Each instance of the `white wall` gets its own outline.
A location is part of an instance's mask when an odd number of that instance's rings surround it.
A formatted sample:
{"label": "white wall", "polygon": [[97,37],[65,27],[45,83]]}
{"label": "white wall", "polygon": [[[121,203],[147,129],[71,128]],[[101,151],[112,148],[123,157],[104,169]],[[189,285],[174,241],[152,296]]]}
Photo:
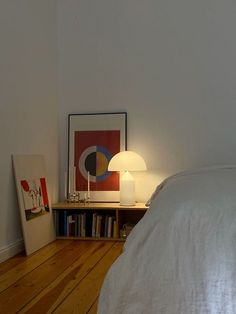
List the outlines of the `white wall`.
{"label": "white wall", "polygon": [[57,196],[58,168],[58,118],[57,95],[57,44],[56,1],[52,0],[31,1],[23,0],[0,0],[0,36],[1,40],[0,59],[0,138],[1,147],[0,168],[0,197],[1,201],[0,212],[0,260],[9,257],[21,249],[22,245],[22,235],[11,158],[11,154],[41,154],[45,155],[48,176],[48,180],[51,197],[55,201]]}
{"label": "white wall", "polygon": [[66,114],[73,113],[113,111],[128,110],[128,148],[139,152],[146,160],[150,172],[138,176],[138,199],[143,200],[147,199],[155,185],[165,176],[183,169],[225,163],[236,163],[236,64],[235,60],[236,52],[236,2],[231,0],[181,0],[177,1],[173,0],[80,0],[59,0],[58,20],[59,24],[59,79],[60,131],[61,163],[61,176],[66,167],[67,137]]}

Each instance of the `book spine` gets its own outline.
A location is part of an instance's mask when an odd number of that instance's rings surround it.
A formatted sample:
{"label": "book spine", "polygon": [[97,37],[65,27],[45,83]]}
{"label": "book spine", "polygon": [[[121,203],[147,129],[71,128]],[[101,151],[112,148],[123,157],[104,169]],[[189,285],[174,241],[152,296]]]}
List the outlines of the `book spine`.
{"label": "book spine", "polygon": [[59,234],[59,213],[56,211],[54,211],[54,220],[55,228],[56,236],[60,235]]}
{"label": "book spine", "polygon": [[81,237],[85,237],[86,233],[86,215],[84,212],[81,216]]}
{"label": "book spine", "polygon": [[97,216],[96,231],[96,237],[100,237],[101,235],[101,224],[102,216],[100,215]]}
{"label": "book spine", "polygon": [[64,228],[63,232],[63,236],[67,236],[67,211],[64,211],[64,224],[63,228]]}
{"label": "book spine", "polygon": [[69,215],[67,217],[67,231],[66,235],[69,236],[71,236],[71,225],[72,217],[73,216]]}
{"label": "book spine", "polygon": [[104,237],[108,237],[108,217],[110,216],[106,215],[105,218],[104,233]]}
{"label": "book spine", "polygon": [[113,222],[113,236],[114,238],[118,238],[118,232],[117,234],[118,229],[117,226],[117,222],[115,219]]}
{"label": "book spine", "polygon": [[112,223],[113,217],[111,216],[109,216],[108,221],[108,231],[107,236],[108,238],[112,237]]}
{"label": "book spine", "polygon": [[96,229],[97,217],[97,213],[93,213],[93,217],[92,220],[93,218],[92,223],[92,237],[95,237],[96,235]]}

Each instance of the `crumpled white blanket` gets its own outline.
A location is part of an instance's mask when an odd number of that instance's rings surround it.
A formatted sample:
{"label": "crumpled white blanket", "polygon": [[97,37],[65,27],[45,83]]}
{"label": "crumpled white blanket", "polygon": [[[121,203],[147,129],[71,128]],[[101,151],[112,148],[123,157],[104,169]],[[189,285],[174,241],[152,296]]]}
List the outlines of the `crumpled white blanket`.
{"label": "crumpled white blanket", "polygon": [[236,167],[232,166],[206,169],[182,173],[168,179],[158,187],[149,209],[143,218],[135,227],[126,241],[123,252],[110,269],[103,284],[100,296],[98,310],[98,314],[137,314],[141,313],[152,314],[236,314]]}

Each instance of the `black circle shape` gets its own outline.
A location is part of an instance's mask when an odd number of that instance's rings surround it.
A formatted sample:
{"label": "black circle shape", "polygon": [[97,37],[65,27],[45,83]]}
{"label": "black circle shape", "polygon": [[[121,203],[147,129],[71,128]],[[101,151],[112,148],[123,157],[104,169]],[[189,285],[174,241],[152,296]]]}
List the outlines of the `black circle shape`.
{"label": "black circle shape", "polygon": [[97,153],[95,152],[90,153],[86,158],[85,161],[85,167],[86,171],[89,171],[90,175],[95,176],[96,176],[96,155]]}

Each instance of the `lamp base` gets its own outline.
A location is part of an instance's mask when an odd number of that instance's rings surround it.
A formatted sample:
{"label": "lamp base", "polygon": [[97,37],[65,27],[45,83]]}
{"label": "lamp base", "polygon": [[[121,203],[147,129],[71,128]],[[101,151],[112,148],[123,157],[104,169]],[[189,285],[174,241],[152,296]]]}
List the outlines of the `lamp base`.
{"label": "lamp base", "polygon": [[120,201],[120,206],[135,206],[136,202],[126,202]]}
{"label": "lamp base", "polygon": [[131,206],[135,205],[135,183],[134,179],[131,174],[127,171],[126,170],[122,176],[121,175],[120,182],[120,205],[123,206]]}

